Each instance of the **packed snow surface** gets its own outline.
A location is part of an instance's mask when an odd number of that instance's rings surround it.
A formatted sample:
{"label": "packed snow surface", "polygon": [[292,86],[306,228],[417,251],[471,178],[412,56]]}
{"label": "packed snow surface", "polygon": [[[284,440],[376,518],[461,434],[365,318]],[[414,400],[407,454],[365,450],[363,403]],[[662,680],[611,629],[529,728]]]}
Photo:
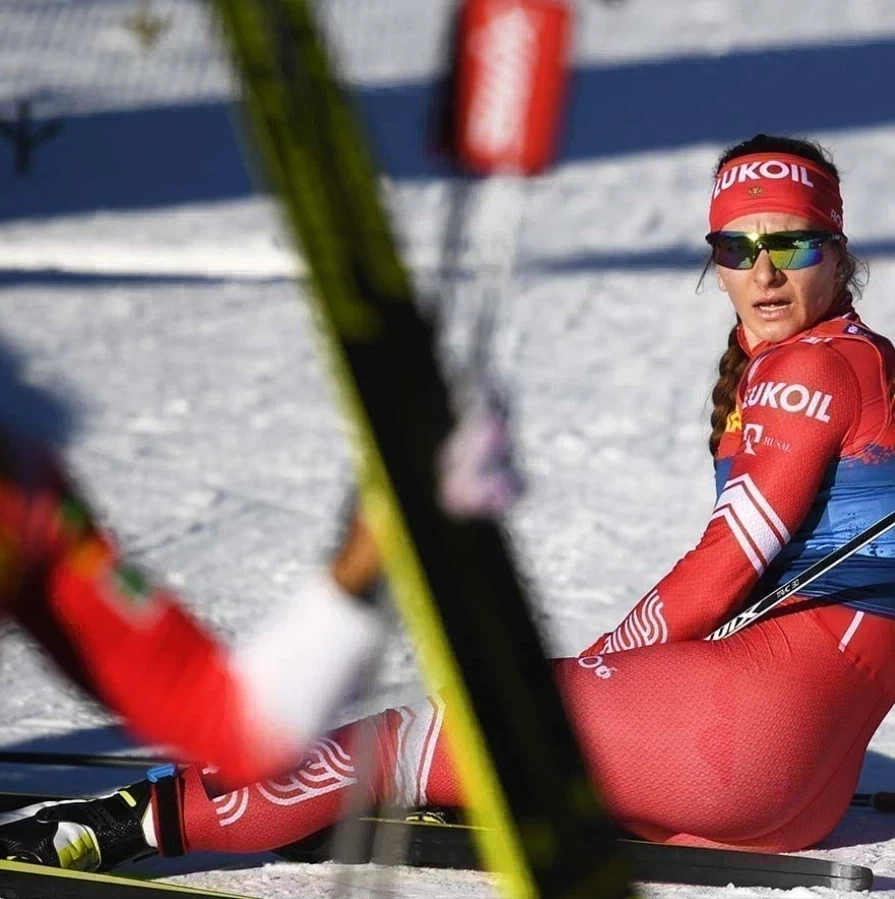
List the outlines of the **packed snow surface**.
{"label": "packed snow surface", "polygon": [[[0,141],[0,339],[23,357],[29,381],[54,388],[78,409],[81,426],[67,456],[101,514],[133,556],[180,592],[192,608],[228,640],[250,627],[264,609],[293,592],[336,539],[337,512],[352,480],[345,428],[337,412],[296,258],[269,199],[251,191],[246,171],[227,169],[239,143],[218,113],[229,101],[233,84],[202,5],[186,0],[8,0],[0,6],[0,117],[15,118],[20,98],[30,98],[37,125],[61,117],[63,129],[36,149],[30,173],[16,178],[10,145]],[[750,0],[630,0],[612,5],[580,0],[575,52],[582,79],[571,97],[580,127],[554,171],[526,184],[503,182],[478,187],[443,317],[445,358],[460,365],[468,353],[472,324],[485,302],[497,316],[490,363],[512,392],[528,492],[507,520],[551,654],[574,654],[609,627],[698,539],[714,499],[707,435],[708,395],[733,314],[710,276],[699,291],[712,164],[724,144],[770,123],[818,138],[831,149],[843,173],[847,231],[869,259],[873,275],[860,308],[869,325],[895,336],[895,202],[895,111],[884,106],[890,90],[872,80],[895,55],[895,5],[887,0]],[[409,90],[439,72],[448,0],[326,0],[321,11],[349,78],[359,91]],[[0,653],[0,740],[7,747],[89,752],[124,748],[107,715],[55,676],[24,638],[12,633]],[[219,860],[188,859],[186,881],[266,897],[398,894],[463,899],[493,895],[493,880],[478,873],[274,864],[266,856],[220,871]],[[396,159],[385,186],[406,255],[422,287],[437,286],[447,209],[457,188]],[[895,895],[895,818],[852,810],[815,855],[872,866],[880,892]],[[411,699],[422,692],[409,642],[397,633],[387,651],[376,688],[344,709],[344,719]],[[0,766],[0,789],[84,791],[120,783],[120,773]],[[895,789],[895,718],[889,717],[874,738],[862,778],[862,789]],[[667,90],[703,124],[687,133],[649,99]],[[718,890],[651,886],[648,896],[711,896]],[[154,17],[159,35],[142,40],[140,17]],[[743,890],[739,896],[771,896],[768,890]],[[599,133],[608,115],[613,133]]]}

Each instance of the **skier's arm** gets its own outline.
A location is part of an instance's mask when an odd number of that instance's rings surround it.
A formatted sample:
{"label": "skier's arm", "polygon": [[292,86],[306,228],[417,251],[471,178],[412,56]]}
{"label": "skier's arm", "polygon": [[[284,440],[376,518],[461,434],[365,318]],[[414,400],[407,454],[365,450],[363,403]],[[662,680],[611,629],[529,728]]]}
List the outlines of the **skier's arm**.
{"label": "skier's arm", "polygon": [[742,413],[744,439],[700,542],[640,601],[613,633],[601,636],[582,655],[619,651],[659,643],[703,638],[731,617],[775,556],[796,532],[810,509],[828,465],[839,456],[859,418],[861,399],[859,386],[852,367],[832,346],[797,343],[778,349],[757,364],[745,389]]}
{"label": "skier's arm", "polygon": [[26,581],[10,611],[76,679],[123,717],[142,741],[168,746],[180,759],[214,763],[226,784],[244,783],[273,776],[289,768],[327,720],[333,705],[341,700],[359,665],[365,662],[378,636],[378,623],[372,610],[349,596],[326,571],[319,571],[289,603],[269,614],[252,635],[231,652],[190,615],[170,592],[150,584],[122,558],[112,541],[97,526],[74,492],[60,479],[28,497],[28,526],[34,535]]}

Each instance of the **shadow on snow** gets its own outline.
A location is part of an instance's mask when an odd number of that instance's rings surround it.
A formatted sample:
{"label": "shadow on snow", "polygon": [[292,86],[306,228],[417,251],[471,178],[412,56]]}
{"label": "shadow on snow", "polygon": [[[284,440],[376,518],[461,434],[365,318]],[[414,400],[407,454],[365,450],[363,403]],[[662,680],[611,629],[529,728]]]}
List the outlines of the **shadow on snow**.
{"label": "shadow on snow", "polygon": [[[632,271],[659,271],[692,272],[694,287],[708,258],[708,248],[697,250],[687,246],[657,248],[643,251],[621,250],[585,252],[553,259],[546,257],[530,257],[519,265],[517,273],[541,273],[559,275],[617,270]],[[33,285],[66,287],[76,285],[105,284],[128,285],[151,284],[184,285],[195,284],[232,283],[232,279],[225,276],[192,274],[184,275],[106,273],[67,271],[52,269],[0,269],[0,288]],[[859,257],[869,260],[895,255],[895,238],[869,241],[851,241],[850,246]],[[254,279],[241,279],[246,283],[265,283],[295,280],[286,276],[260,276]]]}
{"label": "shadow on snow", "polygon": [[[887,124],[895,121],[895,107],[879,89],[891,81],[895,64],[895,40],[888,39],[670,59],[644,63],[581,68],[575,72],[560,158],[565,161],[592,159],[706,143],[730,143],[760,130],[803,134]],[[253,191],[226,102],[103,113],[63,118],[59,131],[34,148],[28,174],[15,176],[13,143],[0,138],[0,220],[111,210],[157,207],[245,197]],[[419,178],[446,175],[446,170],[427,150],[426,134],[434,91],[432,82],[359,89],[358,99],[385,171],[396,178]],[[15,110],[10,106],[0,109],[0,116],[9,120]]]}

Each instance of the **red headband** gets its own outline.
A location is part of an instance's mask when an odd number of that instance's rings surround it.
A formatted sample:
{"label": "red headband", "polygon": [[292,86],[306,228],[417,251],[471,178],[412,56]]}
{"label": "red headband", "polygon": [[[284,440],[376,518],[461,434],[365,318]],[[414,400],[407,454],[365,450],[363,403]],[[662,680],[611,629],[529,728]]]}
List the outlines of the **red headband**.
{"label": "red headband", "polygon": [[843,228],[843,206],[838,184],[828,172],[812,161],[796,155],[773,153],[762,153],[735,158],[725,165],[719,173],[713,192],[710,210],[710,231],[720,231],[728,223],[742,216],[757,212],[773,212],[790,213],[810,219],[812,224],[824,230],[841,232]]}

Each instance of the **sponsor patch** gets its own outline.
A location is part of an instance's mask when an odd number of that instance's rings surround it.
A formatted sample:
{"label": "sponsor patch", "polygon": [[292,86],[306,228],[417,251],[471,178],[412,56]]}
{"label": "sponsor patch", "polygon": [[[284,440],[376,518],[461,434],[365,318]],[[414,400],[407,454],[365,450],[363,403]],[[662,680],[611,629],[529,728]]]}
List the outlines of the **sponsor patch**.
{"label": "sponsor patch", "polygon": [[725,433],[730,433],[742,431],[743,427],[742,417],[740,409],[737,407],[728,415],[725,428]]}
{"label": "sponsor patch", "polygon": [[743,442],[745,446],[744,451],[745,454],[756,455],[754,445],[761,442],[763,431],[763,426],[758,424],[751,423],[746,425],[743,431]]}
{"label": "sponsor patch", "polygon": [[782,410],[787,412],[804,414],[808,418],[812,418],[825,423],[830,422],[829,411],[832,400],[832,395],[819,391],[812,391],[802,384],[788,384],[781,382],[764,381],[746,390],[742,405],[743,409],[759,406]]}
{"label": "sponsor patch", "polygon": [[759,447],[766,447],[779,450],[783,452],[789,452],[791,448],[791,444],[764,433],[764,426],[758,424],[750,423],[745,426],[743,433],[744,453],[750,455],[756,455],[756,449]]}
{"label": "sponsor patch", "polygon": [[598,655],[594,656],[586,656],[578,659],[578,663],[580,667],[592,670],[598,678],[605,680],[611,678],[613,673],[616,673],[618,669],[604,664],[603,656]]}
{"label": "sponsor patch", "polygon": [[851,323],[844,329],[844,333],[851,335],[856,335],[865,337],[872,340],[876,335],[859,325]]}
{"label": "sponsor patch", "polygon": [[[720,194],[736,184],[765,179],[773,181],[782,180],[788,180],[809,187],[814,187],[806,167],[795,163],[790,163],[779,160],[772,159],[763,161],[755,161],[734,166],[724,172],[718,177],[713,194],[713,198],[717,198]],[[758,185],[753,185],[749,191],[749,196],[754,198],[761,195],[753,192]]]}

